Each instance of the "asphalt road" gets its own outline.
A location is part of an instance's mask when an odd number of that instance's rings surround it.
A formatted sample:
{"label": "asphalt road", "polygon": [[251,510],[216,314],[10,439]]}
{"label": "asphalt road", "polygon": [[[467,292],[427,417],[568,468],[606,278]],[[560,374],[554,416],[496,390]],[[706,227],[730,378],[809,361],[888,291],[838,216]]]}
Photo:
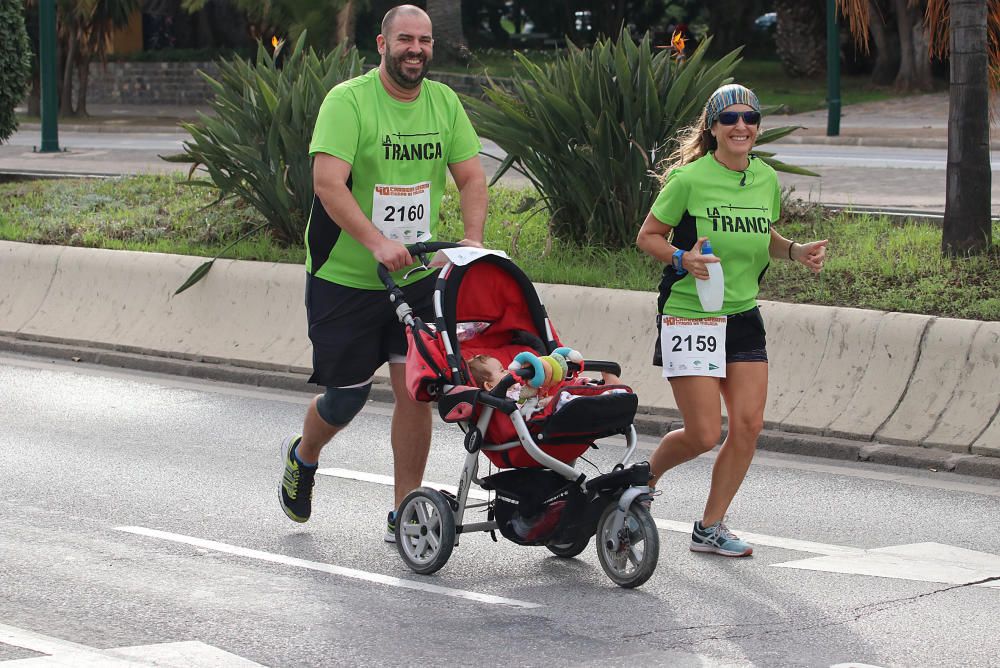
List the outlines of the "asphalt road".
{"label": "asphalt road", "polygon": [[[788,163],[808,167],[832,166],[942,170],[946,168],[947,149],[878,147],[874,146],[791,144],[774,143],[761,148],[776,153],[776,157]],[[130,133],[87,132],[60,132],[59,139],[60,147],[71,151],[96,150],[124,150],[170,152],[180,152],[189,134],[181,132]],[[39,144],[39,134],[34,131],[17,132],[9,141],[11,147],[33,147]],[[506,155],[493,141],[482,139],[484,152],[502,157]],[[1000,169],[1000,153],[993,151],[991,166],[994,170]]]}
{"label": "asphalt road", "polygon": [[[888,147],[809,144],[769,144],[766,149],[776,151],[779,159],[821,173],[820,178],[779,174],[783,186],[793,188],[796,198],[841,207],[873,208],[877,210],[942,214],[944,210],[946,153],[944,149],[893,148]],[[186,173],[189,165],[164,162],[159,156],[179,153],[188,134],[181,132],[135,133],[66,131],[59,134],[59,143],[64,152],[40,154],[32,150],[41,142],[38,131],[22,131],[15,134],[8,144],[0,145],[0,173],[67,175],[113,175],[143,173]],[[528,179],[510,169],[500,183],[514,187],[530,186]],[[1000,216],[1000,179],[993,179],[992,213]],[[487,175],[493,176],[500,162],[483,154],[481,158]],[[484,140],[484,153],[501,159],[504,154],[492,141]],[[992,164],[994,170],[1000,166],[1000,154],[994,152]]]}
{"label": "asphalt road", "polygon": [[[737,560],[688,552],[686,531],[704,502],[713,457],[707,456],[667,474],[653,508],[662,542],[659,566],[650,581],[636,591],[619,590],[602,572],[592,547],[572,561],[477,534],[464,537],[444,569],[432,577],[415,576],[382,539],[384,517],[391,504],[388,407],[374,404],[323,453],[312,522],[300,526],[287,520],[278,506],[279,440],[298,428],[308,396],[14,356],[0,356],[0,666],[165,665],[263,665],[274,666],[471,664],[513,665],[840,666],[994,666],[1000,635],[995,612],[1000,600],[1000,562],[995,534],[1000,518],[1000,483],[946,474],[761,453],[731,512],[730,525],[757,545],[753,558]],[[457,427],[437,423],[427,480],[448,484],[457,482],[463,452]],[[606,467],[620,452],[615,442],[593,454],[594,463]]]}

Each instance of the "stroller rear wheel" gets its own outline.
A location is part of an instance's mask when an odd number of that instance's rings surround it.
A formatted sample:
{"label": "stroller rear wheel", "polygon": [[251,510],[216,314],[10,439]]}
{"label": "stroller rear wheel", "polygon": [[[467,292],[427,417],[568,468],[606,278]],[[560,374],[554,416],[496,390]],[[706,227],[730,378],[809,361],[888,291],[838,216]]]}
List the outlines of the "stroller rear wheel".
{"label": "stroller rear wheel", "polygon": [[558,557],[565,558],[571,558],[575,557],[584,551],[589,543],[590,537],[586,536],[563,544],[547,544],[546,547],[551,553]]}
{"label": "stroller rear wheel", "polygon": [[657,564],[659,553],[659,535],[652,517],[646,507],[634,502],[626,512],[624,525],[618,533],[618,549],[612,549],[615,514],[618,508],[617,503],[611,503],[603,512],[597,524],[597,547],[599,560],[603,569],[610,579],[620,586],[633,589],[647,581],[654,571]]}
{"label": "stroller rear wheel", "polygon": [[404,498],[396,518],[396,543],[399,554],[409,567],[414,571],[421,574],[431,574],[443,567],[449,559],[454,547],[456,535],[455,518],[449,501],[441,492],[424,486],[411,492]]}

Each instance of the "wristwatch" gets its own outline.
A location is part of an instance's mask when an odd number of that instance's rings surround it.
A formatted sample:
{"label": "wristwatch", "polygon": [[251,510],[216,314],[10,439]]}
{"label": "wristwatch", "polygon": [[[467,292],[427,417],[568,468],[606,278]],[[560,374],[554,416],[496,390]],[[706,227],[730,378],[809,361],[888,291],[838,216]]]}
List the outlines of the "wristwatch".
{"label": "wristwatch", "polygon": [[683,268],[682,261],[683,256],[686,251],[681,249],[677,249],[672,256],[672,264],[675,271],[677,275],[683,275],[688,272]]}

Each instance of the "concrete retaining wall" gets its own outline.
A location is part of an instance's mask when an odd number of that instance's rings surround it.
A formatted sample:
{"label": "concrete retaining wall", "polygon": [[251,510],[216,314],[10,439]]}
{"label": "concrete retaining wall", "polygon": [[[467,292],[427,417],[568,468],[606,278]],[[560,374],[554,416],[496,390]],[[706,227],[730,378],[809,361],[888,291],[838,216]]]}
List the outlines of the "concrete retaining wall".
{"label": "concrete retaining wall", "polygon": [[[1000,323],[958,320],[853,309],[761,302],[768,329],[771,380],[765,418],[769,429],[887,443],[941,448],[959,453],[1000,456]],[[272,370],[308,372],[311,360],[303,303],[304,272],[300,266],[219,260],[206,279],[180,296],[172,293],[204,259],[193,257],[0,242],[0,333],[38,340],[87,342],[122,350],[228,363]],[[676,409],[669,387],[650,363],[655,339],[655,296],[651,293],[539,284],[539,292],[564,342],[592,357],[617,360],[646,409]]]}
{"label": "concrete retaining wall", "polygon": [[[110,62],[105,66],[98,63],[91,63],[88,84],[88,102],[95,104],[130,104],[199,105],[205,104],[214,97],[214,92],[198,71],[202,71],[218,80],[219,66],[214,61],[198,62],[127,62]],[[448,85],[457,92],[473,96],[480,96],[487,79],[476,75],[466,75],[432,71],[430,78]],[[493,77],[497,81],[507,81],[501,77]]]}
{"label": "concrete retaining wall", "polygon": [[205,103],[215,95],[210,86],[198,72],[202,70],[214,78],[218,78],[218,67],[215,62],[110,62],[105,66],[95,62],[90,65],[87,102],[97,104],[130,104],[197,105]]}

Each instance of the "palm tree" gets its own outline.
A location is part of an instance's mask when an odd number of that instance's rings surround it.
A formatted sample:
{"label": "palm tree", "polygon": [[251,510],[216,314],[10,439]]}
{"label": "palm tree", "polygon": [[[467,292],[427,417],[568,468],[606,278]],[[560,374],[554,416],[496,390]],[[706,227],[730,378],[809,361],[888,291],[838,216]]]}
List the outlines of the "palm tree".
{"label": "palm tree", "polygon": [[[991,198],[991,179],[989,145],[989,87],[1000,82],[1000,0],[927,0],[923,21],[930,29],[918,31],[929,43],[928,61],[932,54],[951,56],[950,71],[948,149],[945,213],[943,222],[942,253],[949,256],[988,252],[992,245]],[[870,19],[870,0],[837,0],[838,7],[849,20],[850,29],[856,40],[866,49]],[[898,8],[908,9],[918,5],[921,0],[895,0]]]}
{"label": "palm tree", "polygon": [[815,77],[821,75],[826,70],[826,49],[825,0],[775,0],[774,5],[778,20],[775,35],[775,46],[785,72],[791,77]]}
{"label": "palm tree", "polygon": [[426,10],[432,22],[436,51],[445,58],[465,62],[469,57],[469,51],[463,30],[461,4],[461,0],[427,0]]}
{"label": "palm tree", "polygon": [[[90,63],[95,60],[105,63],[114,29],[126,26],[131,17],[140,7],[140,0],[61,0],[58,4],[58,32],[64,68],[60,105],[62,115],[87,115],[86,102]],[[74,72],[77,78],[77,103],[75,107],[72,102],[72,88]]]}
{"label": "palm tree", "polygon": [[[989,115],[989,74],[987,7],[981,0],[950,0],[951,43],[948,151],[946,178],[946,207],[943,225],[942,252],[949,256],[987,250],[992,245]],[[1000,8],[994,2],[993,12],[1000,12]]]}
{"label": "palm tree", "polygon": [[355,35],[357,8],[357,3],[353,0],[346,0],[340,10],[337,12],[335,40],[337,44],[344,44],[350,46],[354,45],[355,41]]}

